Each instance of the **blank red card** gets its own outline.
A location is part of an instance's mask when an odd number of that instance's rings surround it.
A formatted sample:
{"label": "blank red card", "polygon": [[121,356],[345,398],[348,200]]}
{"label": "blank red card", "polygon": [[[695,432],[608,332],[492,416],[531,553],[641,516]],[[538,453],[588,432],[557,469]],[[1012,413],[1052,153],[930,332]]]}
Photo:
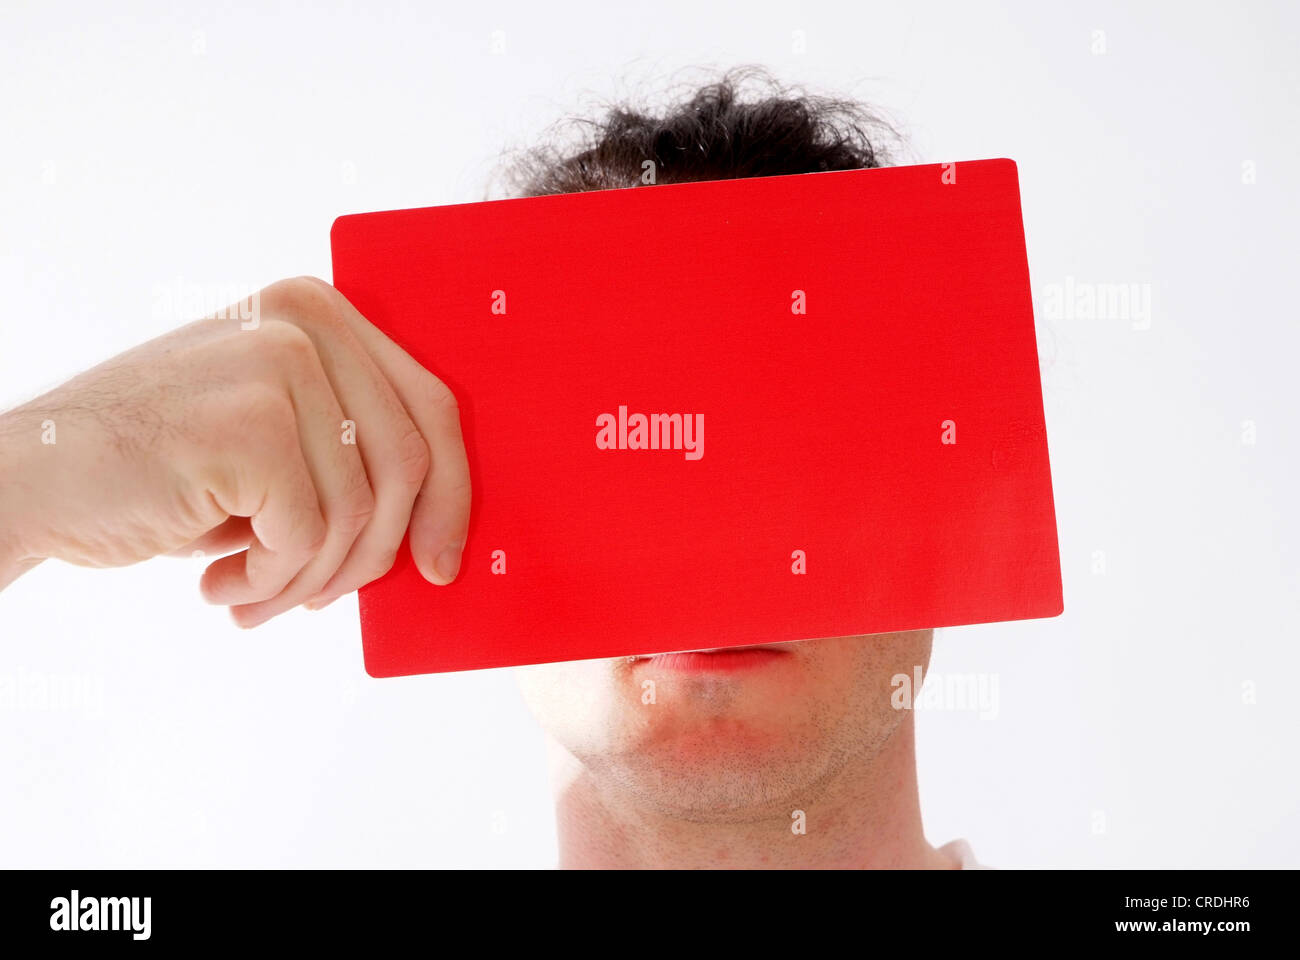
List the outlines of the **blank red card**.
{"label": "blank red card", "polygon": [[647,187],[341,217],[332,230],[335,284],[363,314],[451,387],[460,402],[473,483],[471,523],[460,577],[445,588],[425,583],[404,548],[393,570],[359,594],[366,669],[372,676],[391,676],[1054,616],[1063,610],[1058,550],[1016,166],[1006,159]]}

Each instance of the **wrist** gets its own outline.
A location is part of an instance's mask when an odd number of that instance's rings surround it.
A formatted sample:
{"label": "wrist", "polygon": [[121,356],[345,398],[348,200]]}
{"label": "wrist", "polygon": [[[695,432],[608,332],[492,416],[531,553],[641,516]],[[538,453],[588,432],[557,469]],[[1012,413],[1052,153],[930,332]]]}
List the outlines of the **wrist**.
{"label": "wrist", "polygon": [[32,547],[28,526],[36,511],[33,500],[32,446],[41,442],[39,424],[28,424],[19,410],[0,414],[0,590],[43,559]]}

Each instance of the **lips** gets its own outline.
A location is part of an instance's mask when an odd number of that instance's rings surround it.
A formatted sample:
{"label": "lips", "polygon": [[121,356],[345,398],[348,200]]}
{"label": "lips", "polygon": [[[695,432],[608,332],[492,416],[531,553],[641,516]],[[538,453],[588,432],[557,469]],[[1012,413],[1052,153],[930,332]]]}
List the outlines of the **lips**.
{"label": "lips", "polygon": [[767,644],[704,649],[634,657],[633,666],[652,666],[660,669],[684,672],[725,672],[754,669],[774,665],[792,656],[787,644]]}

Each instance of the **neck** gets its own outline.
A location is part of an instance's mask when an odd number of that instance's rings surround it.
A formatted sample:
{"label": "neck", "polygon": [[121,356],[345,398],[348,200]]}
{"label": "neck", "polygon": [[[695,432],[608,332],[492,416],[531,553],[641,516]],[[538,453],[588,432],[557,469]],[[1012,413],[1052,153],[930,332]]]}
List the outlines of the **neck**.
{"label": "neck", "polygon": [[[551,743],[552,771],[557,790],[557,826],[561,867],[585,869],[632,868],[951,868],[957,865],[927,843],[922,830],[916,778],[913,725],[910,713],[873,759],[850,764],[808,799],[786,805],[789,809],[736,812],[735,818],[706,822],[685,819],[638,802],[621,787],[603,781],[556,743]],[[792,811],[803,810],[806,833],[794,833]]]}

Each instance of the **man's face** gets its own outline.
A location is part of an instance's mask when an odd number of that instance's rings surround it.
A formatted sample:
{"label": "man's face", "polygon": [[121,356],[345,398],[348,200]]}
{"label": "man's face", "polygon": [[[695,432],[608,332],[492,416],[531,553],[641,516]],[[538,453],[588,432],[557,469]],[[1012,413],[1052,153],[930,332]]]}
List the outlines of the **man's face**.
{"label": "man's face", "polygon": [[891,705],[892,678],[928,664],[933,631],[921,631],[787,643],[713,653],[581,661],[521,668],[518,673],[523,694],[546,731],[604,785],[629,792],[631,798],[663,813],[695,820],[764,817],[811,799],[849,763],[868,763],[906,716]]}

